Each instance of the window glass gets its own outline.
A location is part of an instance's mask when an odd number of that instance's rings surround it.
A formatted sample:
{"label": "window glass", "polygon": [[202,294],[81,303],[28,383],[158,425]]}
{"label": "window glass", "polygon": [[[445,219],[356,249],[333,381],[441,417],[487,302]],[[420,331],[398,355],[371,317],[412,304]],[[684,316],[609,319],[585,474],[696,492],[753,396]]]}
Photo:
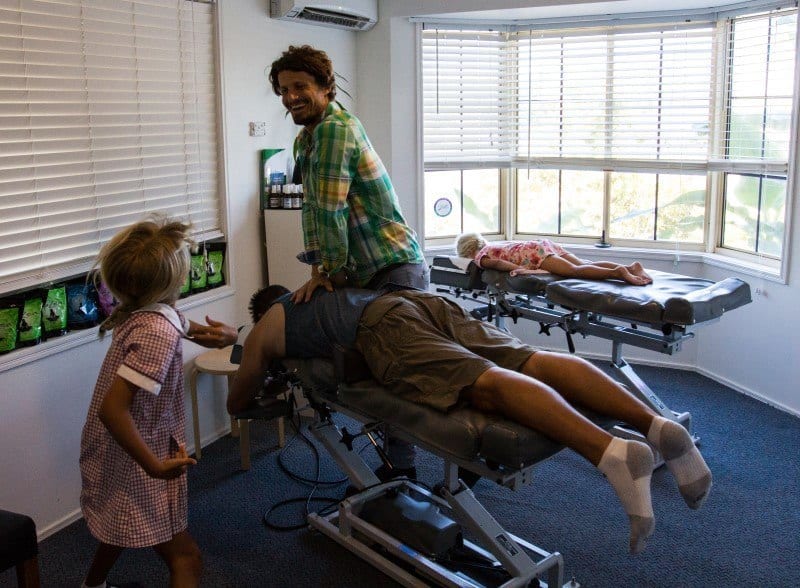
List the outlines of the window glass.
{"label": "window glass", "polygon": [[425,173],[425,204],[424,213],[426,237],[431,238],[455,236],[461,232],[461,171],[456,170],[452,171],[437,171]]}
{"label": "window glass", "polygon": [[529,170],[517,170],[517,197],[516,222],[519,233],[528,233],[559,234],[559,210],[560,174],[558,170],[543,170],[531,169]]}
{"label": "window glass", "polygon": [[781,178],[764,178],[762,182],[761,205],[761,218],[759,224],[759,238],[757,252],[761,254],[778,258],[781,256],[785,232],[786,179]]}
{"label": "window glass", "polygon": [[[468,26],[422,31],[423,116],[425,164],[438,169],[474,168],[488,164],[513,170],[508,183],[476,172],[459,171],[460,215],[445,232],[468,228],[509,237],[518,234],[595,239],[603,234],[616,245],[668,242],[690,243],[690,249],[706,250],[709,243],[764,256],[779,257],[783,248],[789,162],[797,132],[791,125],[797,106],[795,71],[797,10],[760,8],[762,12],[720,17],[714,13],[689,21],[608,24],[594,27],[592,22],[511,24],[507,29],[470,32]],[[481,117],[458,106],[471,97],[494,113],[492,136],[478,136]],[[443,108],[460,110],[461,123],[442,119]],[[508,204],[515,212],[512,226],[503,226],[501,213]],[[426,207],[433,208],[436,199],[426,192]],[[446,142],[447,153],[428,148]],[[441,100],[445,92],[452,92],[453,99]],[[425,237],[438,236],[431,229]]]}
{"label": "window glass", "polygon": [[585,171],[563,170],[561,176],[562,210],[561,215],[561,234],[579,236],[593,236],[600,237],[602,230],[604,191],[604,173],[600,171]]}
{"label": "window glass", "polygon": [[780,257],[783,245],[786,201],[786,177],[792,137],[791,126],[795,64],[796,11],[735,19],[731,25],[728,69],[730,79],[724,156],[739,166],[724,174],[723,209],[723,222],[720,241],[723,246],[772,257]]}
{"label": "window glass", "polygon": [[623,238],[629,239],[650,240],[654,238],[656,202],[656,174],[626,173],[612,173],[610,179],[611,183],[610,192],[610,218],[608,238],[616,239]]}
{"label": "window glass", "polygon": [[647,174],[639,173],[610,173],[610,239],[626,239],[687,242],[702,243],[705,225],[706,175]]}
{"label": "window glass", "polygon": [[724,226],[722,245],[772,256],[780,256],[784,233],[784,223],[786,188],[785,180],[778,178],[767,178],[751,175],[726,174],[725,197]]}
{"label": "window glass", "polygon": [[500,191],[499,170],[495,169],[463,170],[463,209],[464,213],[463,231],[475,231],[485,234],[497,234],[500,230],[500,214],[499,197]]}
{"label": "window glass", "polygon": [[454,170],[425,172],[425,230],[427,238],[454,237],[464,231],[475,231],[486,234],[497,234],[500,230],[500,194],[499,169],[481,169],[479,170]]}
{"label": "window glass", "polygon": [[707,179],[706,175],[689,175],[659,174],[658,179],[658,200],[656,230],[656,241],[672,241],[702,243],[706,224]]}

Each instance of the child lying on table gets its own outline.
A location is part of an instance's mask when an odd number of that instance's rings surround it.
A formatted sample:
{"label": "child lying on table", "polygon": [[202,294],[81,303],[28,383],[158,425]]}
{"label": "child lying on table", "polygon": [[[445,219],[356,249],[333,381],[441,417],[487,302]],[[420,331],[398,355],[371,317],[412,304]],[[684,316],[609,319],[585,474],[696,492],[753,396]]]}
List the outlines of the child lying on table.
{"label": "child lying on table", "polygon": [[607,279],[618,279],[634,285],[645,285],[651,283],[652,279],[638,261],[626,266],[611,262],[582,260],[548,239],[541,239],[519,242],[510,242],[504,241],[487,243],[479,233],[463,233],[458,238],[456,244],[457,254],[461,257],[473,259],[478,267],[503,271],[509,271],[512,276],[533,273],[542,270],[559,276],[602,280]]}

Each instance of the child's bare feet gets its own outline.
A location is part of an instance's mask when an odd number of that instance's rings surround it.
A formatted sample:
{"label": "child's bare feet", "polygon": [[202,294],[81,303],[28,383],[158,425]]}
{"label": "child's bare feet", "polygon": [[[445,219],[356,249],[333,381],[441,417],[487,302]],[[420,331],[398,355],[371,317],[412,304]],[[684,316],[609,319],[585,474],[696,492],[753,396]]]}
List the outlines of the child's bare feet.
{"label": "child's bare feet", "polygon": [[630,284],[640,286],[647,285],[651,281],[644,277],[636,275],[630,272],[626,266],[620,266],[616,271],[616,277]]}
{"label": "child's bare feet", "polygon": [[632,275],[641,277],[645,279],[647,284],[652,283],[652,279],[650,275],[646,272],[640,262],[635,262],[626,267]]}

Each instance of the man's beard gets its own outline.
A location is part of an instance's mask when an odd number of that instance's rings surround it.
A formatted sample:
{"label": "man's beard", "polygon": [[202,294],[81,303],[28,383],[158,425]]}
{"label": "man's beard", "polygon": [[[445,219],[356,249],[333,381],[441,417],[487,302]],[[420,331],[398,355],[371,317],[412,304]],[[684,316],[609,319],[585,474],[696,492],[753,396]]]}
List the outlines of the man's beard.
{"label": "man's beard", "polygon": [[289,113],[292,117],[294,124],[301,126],[307,126],[319,122],[322,117],[322,113],[313,112],[307,104],[303,108],[297,111],[289,110]]}

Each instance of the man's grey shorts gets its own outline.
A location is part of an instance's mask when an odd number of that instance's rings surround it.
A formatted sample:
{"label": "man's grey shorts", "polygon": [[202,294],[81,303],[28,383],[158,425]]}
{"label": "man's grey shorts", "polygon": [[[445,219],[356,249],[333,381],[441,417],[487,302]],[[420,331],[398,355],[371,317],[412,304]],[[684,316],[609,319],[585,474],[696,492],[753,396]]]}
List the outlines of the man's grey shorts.
{"label": "man's grey shorts", "polygon": [[491,324],[471,318],[462,307],[447,299],[430,293],[414,291],[400,291],[380,297],[370,303],[362,315],[356,339],[356,347],[362,354],[377,380],[406,398],[445,411],[457,404],[462,389],[473,384],[482,373],[495,366],[518,371],[536,350]]}

